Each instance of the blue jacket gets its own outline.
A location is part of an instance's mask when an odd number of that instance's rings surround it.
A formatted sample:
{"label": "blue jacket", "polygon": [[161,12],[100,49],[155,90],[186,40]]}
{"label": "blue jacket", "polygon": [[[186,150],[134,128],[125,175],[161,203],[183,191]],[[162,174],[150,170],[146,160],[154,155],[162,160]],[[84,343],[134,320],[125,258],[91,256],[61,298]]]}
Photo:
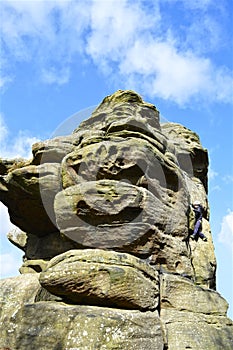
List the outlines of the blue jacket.
{"label": "blue jacket", "polygon": [[195,221],[197,222],[198,220],[202,220],[204,208],[200,205],[197,206],[199,207],[194,208],[196,207],[192,206],[195,214]]}

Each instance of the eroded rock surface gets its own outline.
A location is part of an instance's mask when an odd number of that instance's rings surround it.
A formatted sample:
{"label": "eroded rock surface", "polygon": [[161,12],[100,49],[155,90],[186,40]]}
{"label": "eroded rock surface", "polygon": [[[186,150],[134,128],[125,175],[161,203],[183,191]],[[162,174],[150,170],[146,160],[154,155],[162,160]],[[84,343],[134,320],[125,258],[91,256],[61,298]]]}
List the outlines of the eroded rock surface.
{"label": "eroded rock surface", "polygon": [[[216,291],[216,262],[210,228],[207,192],[208,152],[202,146],[197,135],[183,126],[173,123],[160,124],[159,113],[154,105],[144,102],[136,92],[119,90],[115,94],[106,97],[89,118],[85,121],[70,135],[38,143],[33,146],[33,157],[31,161],[21,160],[1,160],[0,165],[0,200],[8,207],[11,220],[20,228],[8,234],[8,239],[25,253],[24,261],[20,270],[21,276],[1,281],[1,326],[3,330],[0,348],[21,349],[88,349],[132,349],[136,350],[161,349],[233,349],[233,329],[231,320],[226,317],[228,304]],[[189,237],[193,229],[193,213],[189,205],[198,199],[204,207],[203,231],[209,241],[191,241]]]}
{"label": "eroded rock surface", "polygon": [[40,275],[40,284],[51,293],[62,297],[78,304],[100,305],[125,309],[152,310],[156,310],[159,303],[159,283],[158,272],[153,268],[143,261],[129,254],[117,253],[113,251],[102,251],[98,249],[93,249],[79,251],[73,250],[58,256],[52,259],[45,270]]}

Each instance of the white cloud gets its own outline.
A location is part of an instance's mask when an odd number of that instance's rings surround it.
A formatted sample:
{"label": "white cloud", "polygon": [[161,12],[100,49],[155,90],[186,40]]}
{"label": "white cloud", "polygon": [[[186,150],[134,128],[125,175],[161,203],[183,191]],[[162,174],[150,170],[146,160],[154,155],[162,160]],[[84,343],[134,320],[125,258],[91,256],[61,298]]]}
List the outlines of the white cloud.
{"label": "white cloud", "polygon": [[224,216],[222,220],[221,229],[218,235],[218,241],[222,243],[227,247],[231,249],[232,252],[233,250],[233,211],[231,211],[229,210],[228,214]]}
{"label": "white cloud", "polygon": [[3,143],[7,136],[8,132],[7,127],[1,114],[0,115],[0,144]]}
{"label": "white cloud", "polygon": [[[224,35],[224,11],[215,11],[216,2],[212,0],[205,0],[187,1],[181,0],[139,1],[122,0],[117,2],[92,0],[88,1],[35,1],[31,2],[2,0],[1,4],[3,21],[2,26],[2,36],[5,48],[3,56],[5,70],[8,71],[10,64],[5,62],[8,57],[12,61],[27,61],[36,65],[44,83],[61,85],[68,82],[71,75],[70,71],[72,63],[77,62],[80,57],[90,59],[107,77],[117,82],[117,86],[124,84],[123,88],[133,88],[151,97],[159,97],[183,105],[193,100],[216,101],[232,103],[232,74],[229,68],[215,64],[215,55],[210,55],[226,42]],[[183,15],[182,25],[178,25],[176,15],[177,3]],[[6,75],[0,81],[3,86],[7,79]],[[169,4],[169,8],[164,6],[164,2]]]}
{"label": "white cloud", "polygon": [[221,187],[218,185],[214,185],[216,186],[211,186],[210,189],[209,193],[211,193],[217,191],[217,192],[221,191]]}
{"label": "white cloud", "polygon": [[2,115],[0,113],[0,150],[1,148],[0,157],[3,158],[30,158],[31,156],[31,148],[32,144],[36,143],[39,139],[35,137],[30,136],[27,131],[19,131],[18,134],[15,138],[11,138],[9,131]]}
{"label": "white cloud", "polygon": [[[1,66],[0,71],[1,71],[0,76],[0,90],[3,90],[7,85],[7,84],[11,83],[13,79],[12,78],[9,74],[8,76],[4,71],[3,73],[1,68],[2,68]],[[3,64],[2,65],[3,67]]]}
{"label": "white cloud", "polygon": [[0,234],[1,238],[3,236],[1,235],[6,235],[9,231],[15,227],[10,221],[8,211],[6,207],[0,202],[0,217],[1,221]]}
{"label": "white cloud", "polygon": [[68,83],[70,76],[70,70],[68,67],[64,67],[60,70],[54,67],[49,68],[51,69],[42,69],[42,81],[48,84],[53,84],[62,85]]}
{"label": "white cloud", "polygon": [[[33,1],[8,1],[4,0],[0,2],[1,20],[1,37],[3,44],[1,53],[2,67],[6,73],[13,69],[12,62],[25,62],[33,63],[37,69],[37,75],[42,74],[43,79],[46,71],[50,71],[50,76],[43,81],[50,84],[51,80],[59,84],[66,83],[67,79],[67,74],[72,57],[78,53],[82,52],[84,45],[83,37],[81,35],[87,27],[87,20],[89,16],[87,9],[89,2],[67,0],[63,1],[45,1],[41,0]],[[58,64],[63,75],[63,79],[55,79],[55,75],[51,76],[51,65]],[[0,81],[3,85],[6,80],[11,78],[11,74],[6,75],[5,73]]]}
{"label": "white cloud", "polygon": [[211,163],[210,163],[208,171],[208,176],[209,180],[211,180],[215,179],[219,175],[217,171],[216,171],[212,168]]}
{"label": "white cloud", "polygon": [[[222,46],[222,37],[221,28],[218,23],[216,19],[212,18],[207,15],[206,14],[202,21],[201,27],[199,22],[195,22],[191,23],[189,27],[187,27],[186,32],[186,46],[195,49],[195,52],[201,54],[216,50],[218,46]],[[209,41],[205,44],[205,43],[206,41]]]}
{"label": "white cloud", "polygon": [[142,85],[146,94],[150,96],[156,96],[170,100],[175,101],[179,104],[183,104],[187,102],[191,96],[201,95],[209,98],[211,94],[217,95],[217,90],[215,93],[212,83],[212,67],[210,61],[207,59],[197,57],[190,52],[178,52],[173,42],[156,42],[152,40],[146,43],[142,41],[137,41],[133,47],[128,50],[125,60],[120,63],[120,71],[125,77],[129,76],[131,81],[135,84],[137,89]]}
{"label": "white cloud", "polygon": [[87,46],[87,51],[93,59],[105,59],[115,61],[120,60],[125,51],[127,53],[127,48],[132,46],[138,35],[142,35],[144,31],[157,28],[157,24],[160,19],[159,13],[157,11],[153,13],[153,16],[145,12],[137,2],[131,3],[126,0],[122,0],[118,2],[117,6],[114,6],[114,1],[94,1],[91,9],[91,17],[90,34],[88,35]]}
{"label": "white cloud", "polygon": [[0,202],[0,223],[1,221],[0,231],[0,277],[3,278],[17,275],[19,267],[22,265],[22,258],[23,252],[18,249],[9,243],[6,237],[7,233],[15,227],[10,221],[8,212],[6,207]]}
{"label": "white cloud", "polygon": [[[232,102],[232,85],[233,81],[230,69],[215,66],[209,58],[200,54],[200,46],[196,51],[194,47],[195,37],[183,39],[184,33],[179,33],[169,24],[164,29],[162,14],[157,8],[150,13],[137,3],[137,7],[131,8],[128,1],[120,1],[115,12],[109,1],[106,7],[98,6],[99,16],[93,20],[91,33],[87,41],[87,49],[96,64],[109,74],[117,70],[121,77],[125,88],[129,86],[150,97],[158,97],[175,102],[182,105],[188,102],[192,99],[227,102]],[[210,16],[205,20],[205,26],[199,21],[199,44],[206,36],[206,27],[210,27]],[[216,45],[217,26],[212,25],[209,36]],[[125,28],[120,32],[117,25]],[[204,43],[202,47],[210,47]],[[128,23],[130,29],[126,30]],[[121,17],[121,23],[118,22]],[[203,26],[202,33],[200,30]]]}
{"label": "white cloud", "polygon": [[230,175],[225,175],[223,178],[224,182],[226,182],[228,184],[232,184],[233,182],[233,175],[232,174]]}
{"label": "white cloud", "polygon": [[2,254],[0,256],[0,278],[4,278],[11,277],[15,276],[19,274],[18,271],[19,268],[22,264],[22,257],[15,253],[16,252],[10,252],[12,253],[8,253]]}

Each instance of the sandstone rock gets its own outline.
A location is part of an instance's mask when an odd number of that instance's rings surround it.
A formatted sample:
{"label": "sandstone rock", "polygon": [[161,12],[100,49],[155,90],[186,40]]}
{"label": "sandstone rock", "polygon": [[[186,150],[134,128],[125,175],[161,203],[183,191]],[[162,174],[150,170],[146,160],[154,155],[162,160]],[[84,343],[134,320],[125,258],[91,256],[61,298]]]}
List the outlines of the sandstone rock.
{"label": "sandstone rock", "polygon": [[[178,167],[176,156],[167,156],[166,149],[168,141],[161,132],[159,121],[159,114],[155,107],[142,101],[134,92],[119,91],[113,96],[107,97],[87,121],[83,122],[75,132],[79,132],[83,129],[105,131],[102,135],[93,136],[85,134],[82,141],[76,149],[65,157],[62,162],[62,182],[64,190],[57,194],[55,201],[55,208],[57,223],[60,231],[67,237],[87,247],[108,248],[120,250],[143,257],[151,256],[153,264],[165,264],[168,269],[189,275],[193,274],[189,258],[189,252],[183,240],[188,235],[187,218],[188,196],[185,179]],[[126,198],[134,195],[136,189],[142,198],[137,205],[130,203]],[[114,186],[117,190],[114,201],[110,194]],[[165,209],[166,216],[162,215]]]}
{"label": "sandstone rock", "polygon": [[[5,279],[0,280],[0,321],[1,327],[0,348],[8,347],[11,349],[17,349],[16,347],[14,333],[18,326],[15,317],[18,311],[20,313],[21,308],[25,304],[33,302],[36,295],[40,288],[37,274],[28,274],[16,277]],[[34,314],[33,319],[36,319]]]}
{"label": "sandstone rock", "polygon": [[57,195],[55,201],[55,208],[58,226],[61,232],[69,238],[87,247],[113,248],[122,246],[133,242],[151,230],[155,230],[155,224],[163,225],[165,214],[159,200],[149,192],[142,188],[123,182],[120,183],[113,180],[101,180],[97,182],[88,181],[68,188]]}
{"label": "sandstone rock", "polygon": [[[124,139],[124,131],[119,137],[112,136],[111,139],[104,137],[92,140],[92,144],[82,145],[69,154],[63,161],[63,165],[62,169],[64,188],[74,185],[81,182],[90,181],[95,181],[103,179],[109,179],[121,181],[127,181],[135,185],[143,184],[142,178],[148,182],[143,185],[152,192],[158,195],[162,196],[164,188],[177,188],[179,184],[174,181],[182,181],[178,168],[170,161],[153,145],[149,143],[148,139],[142,139],[134,137]],[[169,178],[170,172],[174,172],[174,178]]]}
{"label": "sandstone rock", "polygon": [[27,235],[26,233],[22,231],[17,228],[13,228],[7,235],[7,236],[10,242],[19,248],[25,251],[25,250],[27,243]]}
{"label": "sandstone rock", "polygon": [[[198,178],[192,177],[186,179],[186,183],[189,190],[190,198],[190,202],[193,203],[197,200],[201,202],[204,208],[204,216],[202,220],[202,231],[207,238],[208,241],[201,244],[201,238],[197,241],[190,241],[191,256],[191,260],[194,271],[195,279],[196,283],[209,288],[216,289],[216,265],[217,265],[214,251],[214,247],[211,232],[209,221],[209,209],[207,197],[204,186]],[[189,230],[191,234],[193,232],[195,220],[195,216],[193,211],[190,207],[189,216]]]}
{"label": "sandstone rock", "polygon": [[176,154],[180,167],[190,175],[199,178],[202,182],[207,192],[207,182],[208,160],[208,155],[207,150],[202,147],[200,141],[199,136],[195,133],[189,129],[179,124],[175,123],[166,123],[162,125],[162,130],[169,140],[175,146]]}
{"label": "sandstone rock", "polygon": [[[85,247],[106,247],[131,253],[144,258],[151,257],[152,264],[164,265],[172,271],[193,275],[189,257],[189,250],[183,240],[188,236],[187,211],[189,195],[184,175],[179,169],[176,154],[172,154],[171,142],[163,135],[159,122],[159,113],[153,105],[145,102],[134,91],[120,91],[113,95],[105,98],[89,119],[83,122],[73,135],[54,139],[35,144],[33,148],[33,159],[30,165],[11,172],[2,181],[7,191],[0,192],[3,201],[9,208],[11,220],[26,232],[28,239],[24,251],[27,259],[46,259],[73,248],[80,248],[86,239]],[[109,185],[104,186],[104,194],[98,194],[98,203],[101,208],[97,215],[90,200],[86,204],[86,192],[82,194],[78,203],[73,193],[78,189],[90,188],[93,194],[97,185],[103,188],[103,181],[109,180]],[[119,196],[112,202],[105,201],[106,195],[111,192],[115,180],[118,182]],[[102,209],[107,210],[118,200],[123,202],[117,204],[118,210],[107,218]],[[135,195],[136,190],[142,198],[137,205],[130,206],[129,198]],[[77,210],[69,207],[65,201],[70,197],[73,206],[78,205]],[[70,239],[70,243],[57,235],[59,230]],[[109,232],[107,242],[103,242],[107,228]],[[68,219],[72,222],[70,227],[66,226]],[[113,231],[116,237],[109,239]],[[15,205],[20,201],[22,206]],[[67,215],[62,214],[64,208]],[[85,194],[85,200],[81,200]],[[90,225],[90,221],[96,224]],[[87,237],[88,233],[92,241]]]}
{"label": "sandstone rock", "polygon": [[38,165],[45,163],[60,163],[66,154],[70,153],[80,141],[81,135],[77,133],[76,135],[61,136],[53,139],[35,143],[32,147],[33,159],[31,164]]}
{"label": "sandstone rock", "polygon": [[160,321],[157,313],[122,310],[116,310],[109,308],[100,308],[92,306],[67,306],[62,303],[48,302],[39,302],[34,304],[26,304],[14,315],[15,323],[18,325],[8,339],[14,338],[15,340],[13,349],[28,349],[32,350],[45,349],[58,349],[107,350],[114,349],[119,350],[126,349],[133,350],[154,349],[163,350],[163,336]]}
{"label": "sandstone rock", "polygon": [[30,273],[38,273],[45,270],[47,266],[47,262],[41,259],[37,260],[28,260],[24,262],[22,266],[21,266],[19,270],[21,274]]}
{"label": "sandstone rock", "polygon": [[216,289],[216,268],[217,264],[216,259],[214,252],[214,247],[209,222],[203,218],[202,223],[202,231],[207,238],[207,242],[199,242],[202,240],[194,241],[190,241],[191,251],[192,252],[191,257],[192,265],[194,269],[195,283],[202,286],[206,286],[207,288]]}
{"label": "sandstone rock", "polygon": [[0,177],[0,183],[4,186],[5,190],[0,192],[0,200],[8,207],[11,221],[25,232],[30,232],[39,236],[42,236],[56,231],[53,204],[54,197],[60,188],[60,180],[59,165],[55,163],[56,164],[43,164],[38,166],[30,165],[12,171],[5,177]]}
{"label": "sandstone rock", "polygon": [[61,234],[58,232],[53,232],[45,236],[39,237],[33,234],[27,234],[27,243],[25,249],[25,254],[28,260],[32,260],[41,259],[48,260],[52,258],[57,255],[69,250],[79,247],[78,244],[69,240],[65,239],[65,237],[61,237]]}
{"label": "sandstone rock", "polygon": [[[143,101],[139,95],[133,91],[127,90],[128,91],[119,90],[112,95],[105,97],[101,104],[100,104],[92,114],[92,117],[85,121],[81,123],[79,128],[74,131],[75,133],[83,128],[93,128],[101,130],[106,130],[113,123],[118,122],[117,119],[119,119],[122,123],[123,128],[128,125],[129,129],[134,126],[140,132],[144,133],[145,129],[150,135],[150,130],[161,130],[159,119],[159,113],[154,105]],[[119,125],[117,129],[120,129]]]}
{"label": "sandstone rock", "polygon": [[197,313],[193,313],[185,311],[180,311],[173,309],[162,309],[160,315],[162,322],[164,325],[164,330],[167,338],[166,341],[169,350],[175,350],[179,349],[183,350],[187,349],[198,350],[203,349],[214,350],[218,350],[222,349],[231,350],[233,343],[233,325],[231,320],[225,317],[221,316],[210,315]]}
{"label": "sandstone rock", "polygon": [[8,173],[8,172],[18,168],[20,168],[26,165],[30,164],[30,161],[26,160],[22,158],[16,158],[11,160],[9,159],[4,159],[0,158],[0,174],[1,176],[9,174]]}
{"label": "sandstone rock", "polygon": [[25,252],[25,257],[28,261],[42,259],[49,260],[55,256],[62,253],[75,248],[79,247],[79,245],[69,240],[65,239],[65,237],[61,237],[60,233],[56,232],[49,234],[45,236],[39,237],[36,235],[30,233],[26,233],[22,231],[17,228],[12,229],[7,235],[10,242]]}
{"label": "sandstone rock", "polygon": [[182,277],[169,274],[162,274],[160,281],[160,315],[167,339],[168,348],[173,350],[180,349],[191,349],[196,350],[201,348],[213,350],[222,349],[231,349],[233,344],[233,324],[231,320],[226,317],[228,305],[226,301],[214,290],[198,287],[194,283],[187,279]]}
{"label": "sandstone rock", "polygon": [[209,205],[206,191],[203,184],[202,184],[201,180],[195,177],[189,177],[191,178],[186,177],[186,183],[190,197],[190,203],[194,203],[195,201],[199,201],[202,205],[204,208],[204,216],[208,221],[209,219]]}
{"label": "sandstone rock", "polygon": [[117,253],[112,251],[92,250],[80,250],[82,251],[73,250],[56,257],[49,262],[47,269],[40,274],[40,284],[51,293],[62,297],[75,303],[91,305],[102,305],[126,309],[155,310],[158,305],[158,273],[151,267],[139,259],[127,254]]}
{"label": "sandstone rock", "polygon": [[[216,291],[216,262],[209,221],[209,208],[207,194],[208,155],[196,134],[182,125],[171,123],[160,125],[159,114],[155,106],[145,102],[135,92],[118,90],[115,94],[106,97],[88,119],[82,122],[72,135],[58,137],[33,145],[33,160],[0,160],[0,199],[8,208],[11,220],[23,231],[11,232],[8,236],[11,242],[24,251],[25,255],[20,277],[2,281],[2,307],[1,320],[2,336],[0,347],[20,350],[31,349],[88,349],[136,349],[141,350],[170,349],[232,349],[232,322],[225,316],[228,305]],[[189,240],[194,226],[191,204],[198,199],[204,207],[202,232],[208,237],[208,242]],[[40,285],[38,280],[40,271]]]}
{"label": "sandstone rock", "polygon": [[226,316],[228,305],[226,301],[216,291],[196,286],[193,282],[186,278],[177,275],[167,274],[162,274],[160,280],[160,305],[161,309],[175,309],[178,311],[188,311],[193,313],[197,313],[209,315],[211,314],[221,316]]}

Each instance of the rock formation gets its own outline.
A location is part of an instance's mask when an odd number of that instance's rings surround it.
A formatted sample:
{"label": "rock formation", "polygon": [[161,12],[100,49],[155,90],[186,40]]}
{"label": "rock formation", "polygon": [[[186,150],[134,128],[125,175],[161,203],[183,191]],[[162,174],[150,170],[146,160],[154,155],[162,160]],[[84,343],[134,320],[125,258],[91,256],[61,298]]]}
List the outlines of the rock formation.
{"label": "rock formation", "polygon": [[[215,274],[216,263],[209,221],[209,210],[207,196],[208,155],[195,133],[181,125],[173,123],[160,124],[159,113],[153,105],[145,102],[134,91],[119,91],[105,98],[88,119],[83,122],[71,135],[56,138],[32,145],[33,160],[0,160],[0,199],[8,208],[11,220],[19,229],[8,233],[9,240],[24,252],[24,260],[20,269],[21,275],[1,281],[1,332],[0,349],[22,350],[79,349],[85,350],[108,349],[130,350],[233,349],[233,331],[232,322],[226,315],[228,304],[216,290]],[[203,230],[209,241],[190,240],[193,220],[190,204],[196,200],[200,200],[204,207]]]}

